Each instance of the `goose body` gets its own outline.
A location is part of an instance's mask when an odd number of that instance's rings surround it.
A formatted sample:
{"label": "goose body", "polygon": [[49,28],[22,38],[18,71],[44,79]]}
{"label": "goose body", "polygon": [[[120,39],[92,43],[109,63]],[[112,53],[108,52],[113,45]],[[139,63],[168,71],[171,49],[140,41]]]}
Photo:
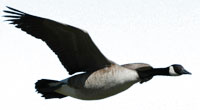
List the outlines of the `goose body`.
{"label": "goose body", "polygon": [[[107,59],[100,51],[95,45],[87,32],[75,27],[69,25],[56,22],[52,20],[31,15],[15,9],[10,7],[6,7],[10,10],[4,10],[5,13],[10,14],[3,16],[11,19],[5,20],[11,22],[16,27],[35,37],[44,41],[52,50],[56,54],[63,65],[69,73],[72,76],[63,80],[59,81],[54,80],[42,79],[36,82],[35,87],[38,92],[42,94],[42,98],[43,97],[47,99],[56,98],[62,98],[68,96],[80,99],[87,100],[93,100],[102,99],[114,95],[123,91],[127,89],[134,84],[138,82],[142,83],[148,81],[157,75],[170,76],[178,76],[184,74],[191,74],[183,68],[183,66],[176,64],[163,68],[154,68],[148,64],[142,63],[135,63],[129,64],[119,65]],[[83,72],[80,74],[74,74],[78,72]]]}
{"label": "goose body", "polygon": [[76,75],[72,77],[66,79],[62,81],[62,82],[66,83],[61,87],[55,91],[66,96],[69,96],[67,95],[77,98],[87,100],[92,100],[105,98],[116,94],[123,91],[127,89],[132,85],[140,81],[139,77],[136,71],[128,69],[116,64],[113,64],[112,66],[101,69],[96,71],[92,73],[85,73],[80,75]]}

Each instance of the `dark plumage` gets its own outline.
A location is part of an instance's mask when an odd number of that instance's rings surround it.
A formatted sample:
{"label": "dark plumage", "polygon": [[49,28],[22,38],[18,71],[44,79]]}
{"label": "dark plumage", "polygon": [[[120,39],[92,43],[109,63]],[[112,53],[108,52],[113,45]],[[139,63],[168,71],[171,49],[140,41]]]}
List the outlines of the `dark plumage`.
{"label": "dark plumage", "polygon": [[[63,83],[61,83],[58,81],[52,80],[42,79],[38,81],[37,81],[35,85],[35,87],[37,91],[37,92],[42,94],[42,97],[45,97],[46,99],[57,98],[62,98],[67,96],[54,92],[54,90],[55,90],[61,87]],[[51,84],[54,84],[54,86],[49,85]]]}
{"label": "dark plumage", "polygon": [[82,30],[72,26],[64,24],[59,23],[55,21],[31,15],[21,11],[14,9],[10,7],[6,7],[10,10],[3,11],[9,15],[3,16],[9,18],[8,21],[16,27],[35,37],[44,41],[52,50],[56,54],[63,65],[66,68],[70,75],[78,72],[82,72],[82,74],[78,74],[60,81],[51,80],[45,79],[40,80],[36,82],[35,87],[38,93],[41,93],[43,97],[47,99],[56,98],[62,98],[68,96],[80,99],[87,100],[93,100],[102,99],[119,93],[129,88],[134,84],[139,82],[141,83],[146,82],[152,79],[155,75],[172,76],[178,76],[184,74],[191,74],[180,65],[172,65],[168,67],[164,68],[154,68],[148,64],[142,63],[136,63],[121,65],[119,65],[107,59],[99,50],[93,42],[88,33]]}
{"label": "dark plumage", "polygon": [[5,21],[11,21],[10,25],[14,23],[15,27],[19,28],[29,34],[44,41],[57,55],[60,60],[69,73],[70,75],[76,72],[92,72],[110,65],[111,63],[106,59],[93,42],[90,37],[89,34],[80,29],[76,28],[72,26],[59,23],[58,22],[43,18],[34,16],[12,8],[10,7],[6,7],[11,10],[9,11],[3,11],[5,12],[13,15],[7,15],[3,17],[5,17],[12,18]]}

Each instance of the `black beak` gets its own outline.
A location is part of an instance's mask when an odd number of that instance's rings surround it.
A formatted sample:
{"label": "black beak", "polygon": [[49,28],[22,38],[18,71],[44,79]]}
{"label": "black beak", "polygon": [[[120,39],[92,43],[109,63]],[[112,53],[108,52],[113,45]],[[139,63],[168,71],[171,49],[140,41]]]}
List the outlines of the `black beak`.
{"label": "black beak", "polygon": [[187,71],[188,70],[183,69],[181,72],[181,74],[186,74],[190,75],[193,74]]}

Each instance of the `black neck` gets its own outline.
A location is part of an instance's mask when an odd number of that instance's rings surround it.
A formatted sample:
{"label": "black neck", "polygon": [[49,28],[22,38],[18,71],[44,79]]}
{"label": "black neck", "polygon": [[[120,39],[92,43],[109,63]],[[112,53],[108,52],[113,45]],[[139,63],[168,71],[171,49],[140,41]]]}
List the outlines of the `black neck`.
{"label": "black neck", "polygon": [[148,71],[152,73],[152,75],[162,75],[169,76],[170,75],[169,72],[169,68],[156,68],[152,69],[151,71]]}
{"label": "black neck", "polygon": [[169,76],[170,75],[169,72],[169,68],[152,68],[154,69],[144,70],[139,70],[137,71],[139,76],[142,81],[140,82],[144,82],[150,80],[153,76],[158,75]]}

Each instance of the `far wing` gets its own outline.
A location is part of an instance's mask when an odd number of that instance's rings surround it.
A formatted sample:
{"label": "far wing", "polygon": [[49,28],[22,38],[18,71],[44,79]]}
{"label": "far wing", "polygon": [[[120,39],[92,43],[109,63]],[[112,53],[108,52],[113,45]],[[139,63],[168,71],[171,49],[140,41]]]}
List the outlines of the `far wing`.
{"label": "far wing", "polygon": [[16,28],[17,27],[36,38],[42,39],[57,55],[59,59],[64,66],[69,72],[69,74],[72,74],[76,72],[90,72],[110,65],[111,64],[99,50],[93,42],[88,33],[87,33],[82,30],[72,26],[59,23],[55,21],[35,16],[28,14],[10,7],[7,7],[10,11],[4,10],[4,12],[10,14],[3,17],[5,17],[11,18],[5,21],[11,21],[10,25],[11,24],[14,24]]}

